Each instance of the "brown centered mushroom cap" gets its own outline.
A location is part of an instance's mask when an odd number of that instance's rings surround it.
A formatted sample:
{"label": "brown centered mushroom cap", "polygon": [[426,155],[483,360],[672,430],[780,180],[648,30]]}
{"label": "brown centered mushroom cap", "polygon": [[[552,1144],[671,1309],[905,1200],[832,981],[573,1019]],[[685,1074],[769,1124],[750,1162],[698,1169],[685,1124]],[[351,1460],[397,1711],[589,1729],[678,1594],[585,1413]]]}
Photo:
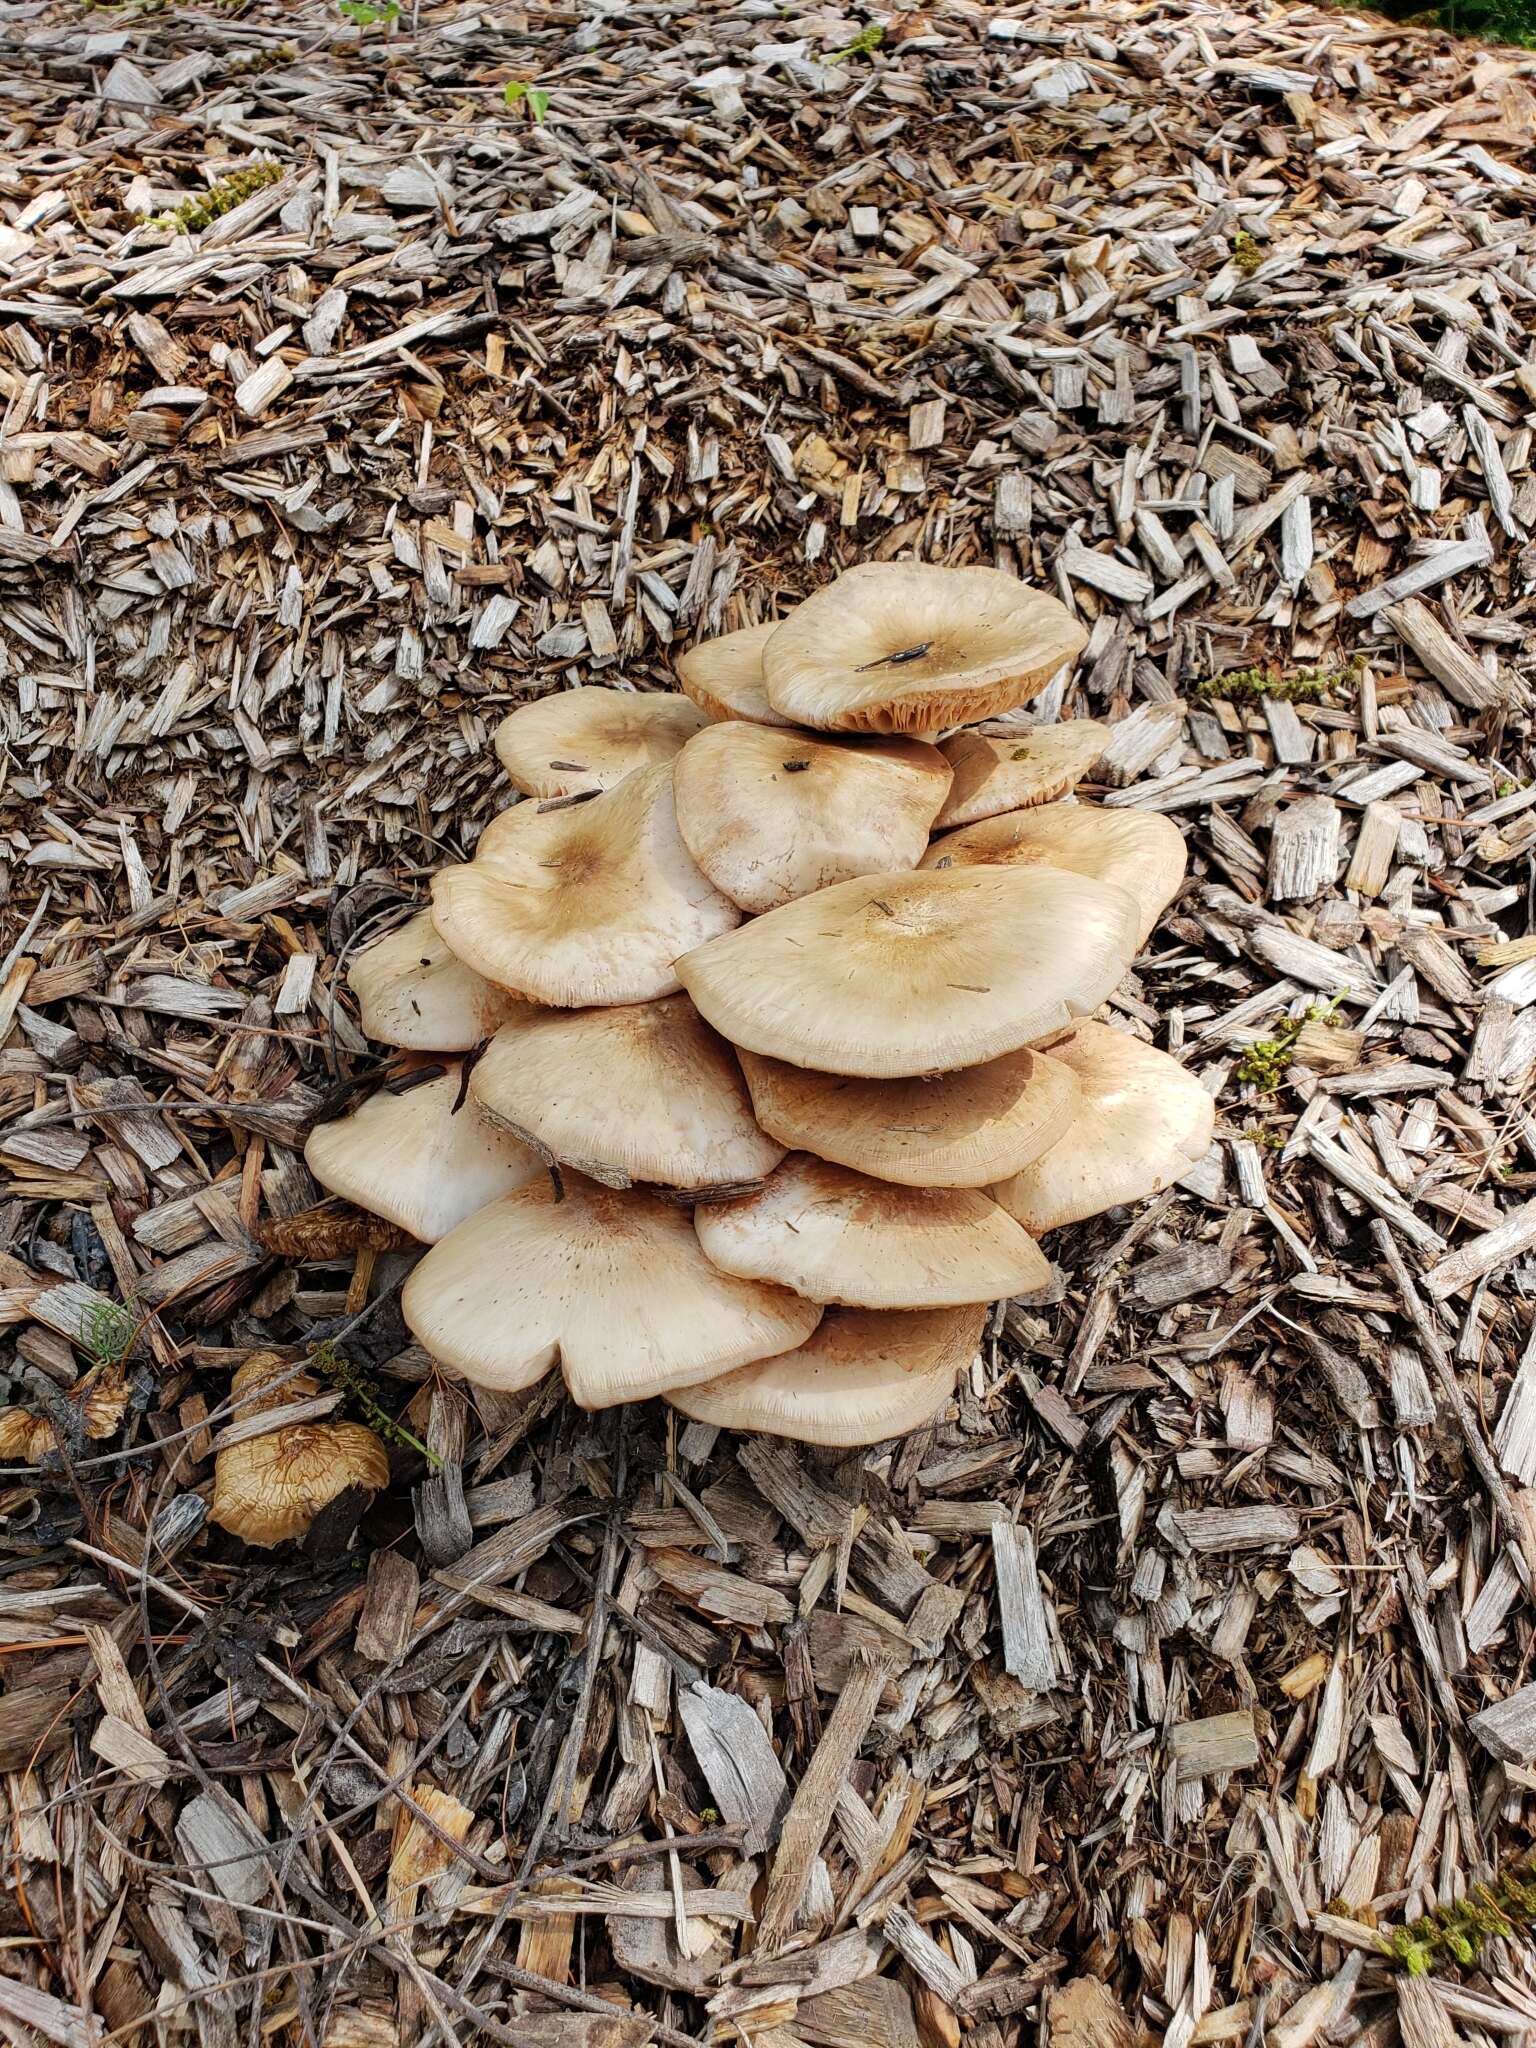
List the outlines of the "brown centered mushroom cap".
{"label": "brown centered mushroom cap", "polygon": [[347,968],[347,984],[358,999],[361,1026],[370,1038],[391,1045],[423,1052],[468,1051],[491,1035],[519,1006],[518,998],[492,985],[457,959],[433,928],[430,912],[425,910],[362,950]]}
{"label": "brown centered mushroom cap", "polygon": [[950,784],[950,772],[938,749],[912,740],[830,740],[732,721],[708,727],[688,743],[674,766],[674,796],[679,833],[701,871],[728,898],[748,912],[764,912],[834,883],[860,876],[914,868],[927,848],[927,837]]}
{"label": "brown centered mushroom cap", "polygon": [[707,721],[696,705],[671,693],[642,693],[583,685],[524,704],[503,719],[493,739],[496,752],[513,785],[527,796],[549,799],[613,787],[635,770],[668,762]]}
{"label": "brown centered mushroom cap", "polygon": [[814,1072],[744,1051],[739,1054],[759,1125],[781,1142],[882,1180],[917,1188],[985,1187],[1027,1165],[1062,1136],[1082,1099],[1073,1072],[1041,1052],[1021,1050],[974,1067],[926,1078],[865,1080]]}
{"label": "brown centered mushroom cap", "polygon": [[1112,809],[1073,803],[1051,803],[990,818],[937,839],[922,860],[923,869],[938,870],[975,866],[1012,867],[1048,866],[1112,883],[1130,892],[1139,905],[1138,948],[1178,890],[1186,870],[1187,854],[1182,832],[1166,815],[1129,808]]}
{"label": "brown centered mushroom cap", "polygon": [[784,1149],[759,1129],[733,1050],[704,1023],[685,994],[648,1003],[572,1011],[544,1011],[530,1006],[498,1033],[471,1072],[470,1096],[491,1119],[606,1186],[626,1187],[639,1180],[697,1192],[748,1186],[761,1180],[783,1157]]}
{"label": "brown centered mushroom cap", "polygon": [[1028,700],[1087,643],[1086,632],[1059,601],[997,570],[902,563],[856,565],[802,603],[766,642],[761,657],[768,701],[783,716],[814,729],[923,734],[998,715]]}
{"label": "brown centered mushroom cap", "polygon": [[781,716],[769,703],[763,686],[762,649],[780,622],[770,621],[698,643],[676,659],[675,666],[681,690],[712,720],[743,720],[766,726],[789,726],[794,722]]}
{"label": "brown centered mushroom cap", "polygon": [[1214,1103],[1199,1081],[1167,1054],[1104,1024],[1087,1020],[1050,1044],[1049,1056],[1075,1071],[1083,1091],[1083,1109],[1055,1145],[1024,1169],[992,1189],[994,1196],[1025,1228],[1038,1235],[1162,1191],[1203,1157],[1210,1145],[1214,1120]]}
{"label": "brown centered mushroom cap", "polygon": [[477,1213],[431,1250],[415,1269],[403,1292],[402,1309],[411,1331],[433,1356],[477,1384],[510,1391],[529,1385],[560,1360],[572,1398],[590,1409],[643,1399],[802,1343],[820,1318],[820,1308],[782,1289],[726,1276],[705,1259],[687,1211],[648,1192],[613,1192],[570,1173],[561,1200],[547,1181],[508,1196]]}
{"label": "brown centered mushroom cap", "polygon": [[1110,734],[1108,726],[1086,719],[1032,727],[1002,738],[964,731],[943,742],[941,750],[953,769],[953,786],[936,822],[936,828],[966,825],[1004,812],[1044,804],[1067,794],[1102,752]]}
{"label": "brown centered mushroom cap", "polygon": [[1065,1027],[1097,1006],[1114,989],[1136,949],[1139,915],[1135,899],[1117,886],[1045,868],[1013,870],[968,869],[871,877],[841,883],[773,911],[679,959],[676,971],[702,1015],[736,1046],[821,1071],[887,1078],[976,1066]]}
{"label": "brown centered mushroom cap", "polygon": [[455,955],[499,986],[559,1008],[648,1001],[675,992],[680,983],[672,965],[679,955],[736,926],[742,914],[700,874],[678,834],[672,799],[671,762],[638,772],[587,803],[544,813],[531,804],[502,813],[487,830],[471,864],[445,869],[433,879],[433,924]]}
{"label": "brown centered mushroom cap", "polygon": [[916,1310],[991,1302],[1048,1286],[1051,1271],[1030,1235],[980,1190],[899,1187],[798,1152],[790,1156],[761,1189],[739,1201],[698,1208],[693,1219],[700,1243],[713,1264],[739,1277],[771,1281],[815,1301],[868,1308]]}
{"label": "brown centered mushroom cap", "polygon": [[670,1395],[671,1404],[693,1419],[743,1432],[756,1431],[832,1447],[862,1446],[903,1434],[929,1421],[951,1396],[957,1377],[974,1356],[988,1314],[985,1305],[912,1312],[861,1309],[829,1310],[811,1339],[795,1350]]}
{"label": "brown centered mushroom cap", "polygon": [[545,1168],[536,1153],[484,1119],[471,1102],[455,1110],[461,1087],[461,1062],[452,1062],[441,1076],[397,1092],[382,1088],[346,1117],[314,1128],[305,1147],[305,1162],[325,1188],[396,1224],[424,1242],[435,1241],[487,1203],[540,1177]]}
{"label": "brown centered mushroom cap", "polygon": [[[389,1478],[388,1455],[375,1432],[356,1423],[294,1423],[234,1443],[216,1454],[210,1519],[248,1544],[266,1548],[303,1535],[321,1509],[354,1484],[375,1493],[386,1488]],[[255,1353],[236,1371],[231,1385],[237,1423],[322,1393],[319,1380],[301,1373],[274,1390],[269,1384],[289,1370],[274,1353]]]}

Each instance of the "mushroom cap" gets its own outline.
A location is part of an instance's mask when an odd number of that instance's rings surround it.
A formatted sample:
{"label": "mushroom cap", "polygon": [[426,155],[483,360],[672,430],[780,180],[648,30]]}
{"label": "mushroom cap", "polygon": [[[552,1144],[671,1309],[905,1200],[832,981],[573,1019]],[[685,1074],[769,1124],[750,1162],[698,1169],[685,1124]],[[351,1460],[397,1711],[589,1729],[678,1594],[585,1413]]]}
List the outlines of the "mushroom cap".
{"label": "mushroom cap", "polygon": [[491,1203],[433,1248],[417,1266],[404,1289],[402,1308],[410,1329],[431,1354],[478,1384],[508,1391],[527,1386],[560,1360],[571,1395],[583,1407],[596,1408],[639,1399],[721,1373],[803,1342],[820,1318],[821,1308],[779,1288],[724,1275],[704,1257],[687,1211],[645,1191],[614,1192],[572,1173],[565,1177],[563,1200],[547,1181]]}
{"label": "mushroom cap", "polygon": [[1101,753],[1111,734],[1107,725],[1085,719],[1035,726],[1002,738],[964,731],[943,742],[941,750],[953,770],[953,784],[936,822],[938,828],[966,825],[1008,811],[1044,804],[1067,794]]}
{"label": "mushroom cap", "polygon": [[1071,803],[1052,803],[995,816],[935,840],[921,862],[923,869],[1048,866],[1112,883],[1131,892],[1140,907],[1138,947],[1179,889],[1187,866],[1187,851],[1181,830],[1166,815],[1129,808],[1108,808]]}
{"label": "mushroom cap", "polygon": [[494,748],[510,781],[527,796],[549,799],[611,788],[637,769],[669,762],[687,740],[708,721],[695,704],[673,693],[640,693],[597,686],[580,686],[521,705],[503,719],[494,736]]}
{"label": "mushroom cap", "polygon": [[537,1153],[485,1120],[470,1102],[455,1110],[461,1090],[461,1062],[452,1062],[441,1076],[395,1093],[382,1088],[344,1118],[314,1127],[305,1146],[305,1162],[325,1188],[396,1224],[424,1242],[434,1242],[488,1202],[524,1186],[545,1172]]}
{"label": "mushroom cap", "polygon": [[743,1078],[730,1047],[699,1017],[690,1000],[681,993],[650,1003],[568,1011],[526,1010],[498,1033],[471,1072],[470,1093],[488,1117],[599,1182],[621,1188],[639,1180],[692,1191],[746,1186],[758,1182],[783,1158],[784,1149],[758,1128]]}
{"label": "mushroom cap", "polygon": [[517,998],[495,987],[455,957],[433,927],[430,911],[423,910],[402,926],[371,943],[352,960],[347,970],[347,984],[358,1000],[361,1027],[373,1040],[407,1049],[428,1052],[468,1051],[491,1035],[519,1007]]}
{"label": "mushroom cap", "polygon": [[709,726],[688,743],[674,766],[674,797],[679,833],[698,867],[725,896],[748,912],[763,912],[845,879],[914,868],[926,850],[928,834],[949,787],[950,773],[938,749],[913,740],[828,740],[733,721]]}
{"label": "mushroom cap", "polygon": [[799,899],[681,957],[677,973],[704,1017],[738,1047],[826,1072],[888,1078],[974,1066],[1061,1029],[1105,1000],[1135,953],[1140,914],[1134,898],[1115,885],[1049,869],[965,870],[862,877]]}
{"label": "mushroom cap", "polygon": [[905,1433],[929,1421],[949,1399],[958,1376],[974,1356],[987,1317],[985,1305],[911,1312],[863,1309],[829,1310],[811,1340],[778,1356],[670,1394],[671,1404],[693,1419],[736,1430],[761,1432],[832,1447],[864,1446]]}
{"label": "mushroom cap", "polygon": [[698,1208],[693,1219],[699,1240],[710,1261],[728,1273],[787,1286],[813,1301],[878,1309],[924,1309],[986,1303],[1048,1286],[1051,1271],[1031,1236],[979,1189],[902,1188],[798,1152],[790,1156],[760,1190],[738,1201]]}
{"label": "mushroom cap", "polygon": [[762,649],[780,622],[771,621],[700,642],[676,659],[675,666],[681,690],[712,720],[743,720],[767,726],[788,726],[793,723],[770,706],[763,686]]}
{"label": "mushroom cap", "polygon": [[[305,1533],[319,1511],[353,1484],[377,1493],[388,1485],[389,1467],[385,1446],[373,1431],[358,1423],[293,1423],[236,1443],[216,1453],[210,1519],[251,1546],[270,1547]],[[273,1353],[256,1353],[241,1365],[231,1383],[237,1421],[320,1393],[320,1382],[305,1373],[268,1392],[267,1383],[288,1370]]]}
{"label": "mushroom cap", "polygon": [[1037,1235],[1160,1192],[1186,1172],[1210,1148],[1215,1104],[1199,1081],[1167,1054],[1104,1024],[1086,1020],[1049,1046],[1049,1055],[1075,1071],[1083,1092],[1083,1109],[1055,1145],[1023,1170],[993,1188],[993,1195],[1025,1228]]}
{"label": "mushroom cap", "polygon": [[672,799],[672,768],[670,762],[638,771],[608,792],[570,808],[541,813],[532,803],[503,813],[486,829],[473,862],[441,871],[433,880],[433,925],[456,955],[495,984],[556,1007],[651,1001],[680,987],[673,964],[679,955],[738,925],[742,914],[701,875],[678,834]]}
{"label": "mushroom cap", "polygon": [[984,1187],[1015,1172],[1043,1153],[1066,1131],[1082,1100],[1073,1071],[1039,1051],[1020,1050],[974,1067],[925,1078],[865,1080],[814,1072],[744,1051],[739,1055],[759,1125],[781,1142],[885,1181],[918,1188]]}
{"label": "mushroom cap", "polygon": [[1086,645],[1087,633],[1057,600],[1001,572],[983,568],[947,568],[904,562],[856,565],[802,603],[772,634],[761,651],[765,686],[771,706],[794,722],[819,729],[925,734],[1000,714],[1026,701]]}

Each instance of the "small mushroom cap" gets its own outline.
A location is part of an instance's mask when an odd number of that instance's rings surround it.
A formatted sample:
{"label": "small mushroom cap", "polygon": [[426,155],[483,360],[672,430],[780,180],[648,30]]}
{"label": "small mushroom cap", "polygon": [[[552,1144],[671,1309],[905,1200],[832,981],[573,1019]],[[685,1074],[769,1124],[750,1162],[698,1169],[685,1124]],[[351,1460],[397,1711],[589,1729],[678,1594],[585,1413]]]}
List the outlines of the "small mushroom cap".
{"label": "small mushroom cap", "polygon": [[1049,1056],[1075,1071],[1083,1092],[1083,1110],[1055,1145],[1023,1170],[992,1189],[997,1200],[1028,1230],[1037,1235],[1161,1192],[1203,1157],[1211,1143],[1215,1105],[1199,1081],[1167,1054],[1104,1024],[1086,1020],[1050,1045]]}
{"label": "small mushroom cap", "polygon": [[677,994],[652,1003],[552,1012],[529,1007],[498,1033],[472,1071],[469,1093],[490,1118],[527,1137],[557,1160],[613,1187],[640,1181],[696,1191],[746,1186],[759,1181],[777,1165],[785,1150],[758,1128],[743,1078],[731,1048],[704,1023],[685,994]]}
{"label": "small mushroom cap", "polygon": [[712,1262],[728,1273],[786,1286],[814,1301],[869,1308],[917,1310],[989,1302],[1048,1286],[1051,1271],[1031,1236],[979,1189],[902,1188],[798,1152],[789,1157],[762,1189],[736,1202],[699,1207],[693,1219],[700,1243]]}
{"label": "small mushroom cap", "polygon": [[733,721],[709,727],[687,744],[674,767],[674,795],[679,833],[702,873],[728,898],[748,912],[764,912],[834,883],[860,876],[914,868],[927,848],[927,837],[949,785],[950,772],[937,748],[903,739],[831,741]]}
{"label": "small mushroom cap", "polygon": [[704,1257],[687,1211],[650,1193],[611,1191],[570,1173],[561,1200],[546,1180],[484,1208],[429,1252],[410,1277],[401,1300],[405,1319],[417,1339],[437,1358],[477,1384],[510,1391],[529,1385],[560,1360],[571,1395],[584,1408],[641,1400],[802,1343],[820,1318],[820,1308],[782,1289],[724,1275]]}
{"label": "small mushroom cap", "polygon": [[[372,1430],[355,1423],[291,1423],[238,1442],[216,1453],[211,1519],[230,1533],[255,1547],[269,1547],[303,1535],[321,1509],[354,1484],[376,1494],[389,1484],[389,1464],[384,1444]],[[232,1380],[236,1422],[306,1399],[321,1391],[319,1382],[305,1373],[290,1378],[278,1389],[267,1384],[288,1370],[273,1353],[257,1353],[243,1363]]]}
{"label": "small mushroom cap", "polygon": [[677,991],[676,958],[740,923],[741,913],[701,875],[678,834],[673,804],[671,763],[639,771],[606,793],[571,808],[541,813],[532,803],[501,814],[485,832],[473,862],[441,871],[433,880],[433,925],[456,955],[492,982],[542,1003],[562,1007],[649,1001]]}
{"label": "small mushroom cap", "polygon": [[905,562],[854,566],[802,603],[766,642],[762,654],[765,689],[773,708],[796,723],[819,729],[924,734],[1002,714],[1029,699],[1086,644],[1086,632],[1059,601],[999,571],[981,568],[945,568]]}
{"label": "small mushroom cap", "polygon": [[1087,719],[1036,726],[1002,738],[964,731],[943,742],[941,750],[953,770],[953,786],[936,822],[938,828],[961,826],[1005,812],[1050,802],[1067,795],[1102,752],[1111,734],[1107,726]]}
{"label": "small mushroom cap", "polygon": [[762,649],[780,622],[770,621],[699,643],[676,659],[675,665],[681,689],[712,720],[743,720],[766,726],[788,726],[793,723],[770,706],[763,686]]}
{"label": "small mushroom cap", "polygon": [[1021,1050],[974,1067],[935,1076],[893,1080],[865,1080],[814,1072],[744,1051],[739,1055],[759,1124],[781,1142],[886,1181],[917,1188],[984,1187],[1015,1172],[1043,1153],[1065,1132],[1082,1099],[1073,1071],[1040,1052]]}
{"label": "small mushroom cap", "polygon": [[1108,808],[1070,803],[1051,803],[990,818],[937,839],[922,860],[923,869],[1048,866],[1112,883],[1130,892],[1140,908],[1138,948],[1180,888],[1188,856],[1181,831],[1166,815],[1129,808]]}
{"label": "small mushroom cap", "polygon": [[495,750],[512,784],[526,795],[548,800],[613,787],[637,769],[670,762],[686,741],[707,722],[697,705],[671,693],[641,693],[584,685],[522,705],[502,720],[494,737]]}
{"label": "small mushroom cap", "polygon": [[455,957],[433,927],[430,911],[423,911],[362,950],[347,967],[347,983],[358,1000],[361,1026],[370,1038],[387,1044],[423,1052],[468,1051],[488,1037],[519,1007],[517,998],[495,987]]}
{"label": "small mushroom cap", "polygon": [[974,1356],[988,1312],[984,1305],[913,1312],[861,1309],[829,1310],[809,1342],[776,1357],[669,1395],[672,1405],[693,1419],[743,1432],[756,1431],[836,1448],[867,1445],[911,1431],[932,1419],[951,1396],[957,1377]]}
{"label": "small mushroom cap", "polygon": [[1117,984],[1136,949],[1139,915],[1135,899],[1117,886],[1043,868],[1013,871],[972,868],[871,877],[845,882],[792,902],[681,958],[678,974],[703,1016],[736,1046],[825,1072],[889,1078],[975,1066],[1060,1029],[1097,1007]]}
{"label": "small mushroom cap", "polygon": [[331,1191],[394,1223],[426,1243],[437,1240],[485,1204],[538,1178],[545,1168],[535,1152],[483,1118],[471,1102],[455,1110],[461,1087],[461,1064],[454,1061],[441,1076],[395,1093],[382,1088],[346,1117],[314,1128],[305,1147],[305,1162],[318,1181]]}

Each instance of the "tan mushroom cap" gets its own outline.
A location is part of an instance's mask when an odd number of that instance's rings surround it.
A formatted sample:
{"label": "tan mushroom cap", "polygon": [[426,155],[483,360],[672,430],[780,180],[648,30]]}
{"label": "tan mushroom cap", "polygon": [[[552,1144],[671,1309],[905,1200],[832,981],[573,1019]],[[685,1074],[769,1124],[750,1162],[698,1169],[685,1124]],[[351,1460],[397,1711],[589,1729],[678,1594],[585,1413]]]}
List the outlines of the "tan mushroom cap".
{"label": "tan mushroom cap", "polygon": [[814,1301],[869,1308],[914,1310],[984,1303],[1048,1286],[1051,1270],[1028,1233],[978,1189],[902,1188],[798,1152],[787,1159],[761,1190],[741,1200],[699,1208],[693,1218],[699,1241],[713,1264],[739,1277],[771,1281]]}
{"label": "tan mushroom cap", "polygon": [[793,723],[770,706],[763,686],[762,649],[780,622],[770,621],[698,643],[676,659],[675,666],[681,690],[712,720],[743,720],[766,726],[788,726]]}
{"label": "tan mushroom cap", "polygon": [[1050,869],[967,869],[861,878],[798,899],[679,959],[677,973],[704,1017],[736,1046],[821,1071],[885,1078],[975,1066],[1059,1030],[1095,1008],[1114,989],[1136,949],[1139,915],[1135,899],[1117,886]]}
{"label": "tan mushroom cap", "polygon": [[1019,1170],[1057,1141],[1080,1106],[1081,1092],[1073,1071],[1040,1052],[1021,1050],[974,1067],[935,1076],[893,1080],[865,1080],[815,1072],[743,1051],[739,1055],[759,1125],[783,1143],[888,1182],[919,1188],[982,1188]]}
{"label": "tan mushroom cap", "polygon": [[441,1076],[397,1092],[382,1088],[345,1118],[314,1127],[304,1149],[310,1173],[327,1189],[396,1224],[424,1242],[434,1242],[487,1203],[540,1177],[545,1169],[536,1153],[484,1119],[471,1102],[455,1111],[461,1087],[461,1064],[453,1061]]}
{"label": "tan mushroom cap", "polygon": [[1130,891],[1140,907],[1139,946],[1178,891],[1186,870],[1187,852],[1182,832],[1166,815],[1129,808],[1114,809],[1070,803],[1054,803],[998,815],[936,839],[921,862],[923,869],[1050,866],[1113,884]]}
{"label": "tan mushroom cap", "polygon": [[767,641],[762,654],[765,688],[772,707],[796,723],[819,729],[924,734],[998,715],[1028,700],[1087,643],[1086,632],[1059,601],[999,571],[982,568],[944,568],[906,562],[860,565],[845,572],[801,604]]}
{"label": "tan mushroom cap", "polygon": [[703,1022],[686,996],[679,993],[652,1003],[569,1011],[546,1011],[530,1007],[498,1033],[472,1071],[470,1097],[495,1121],[605,1185],[625,1187],[639,1180],[696,1192],[758,1183],[783,1157],[784,1149],[759,1129],[741,1073],[730,1047]]}
{"label": "tan mushroom cap", "polygon": [[812,1339],[793,1351],[669,1395],[671,1404],[693,1419],[735,1430],[761,1432],[831,1447],[858,1447],[903,1434],[931,1420],[950,1398],[959,1374],[973,1359],[987,1317],[985,1305],[912,1312],[861,1309],[829,1310]]}
{"label": "tan mushroom cap", "polygon": [[508,1391],[527,1386],[560,1361],[573,1399],[587,1408],[643,1399],[801,1344],[820,1318],[820,1308],[781,1289],[724,1275],[704,1257],[687,1211],[648,1192],[613,1192],[571,1173],[561,1200],[547,1181],[504,1198],[474,1215],[424,1257],[406,1285],[401,1306],[410,1329],[432,1355],[477,1384]]}
{"label": "tan mushroom cap", "polygon": [[[293,1423],[234,1444],[216,1453],[210,1519],[248,1544],[266,1548],[303,1535],[321,1509],[354,1484],[376,1494],[389,1484],[387,1449],[374,1431],[354,1422]],[[320,1382],[308,1374],[295,1375],[275,1389],[268,1384],[288,1371],[274,1353],[255,1353],[236,1370],[231,1386],[237,1423],[323,1392]]]}
{"label": "tan mushroom cap", "polygon": [[1068,794],[1101,753],[1111,734],[1108,726],[1086,719],[1036,726],[1002,738],[964,731],[943,742],[941,750],[953,769],[953,786],[936,822],[938,828],[961,826],[1008,811],[1043,804]]}
{"label": "tan mushroom cap", "polygon": [[1087,1020],[1050,1045],[1050,1057],[1072,1068],[1083,1090],[1083,1111],[1050,1150],[992,1190],[995,1197],[1025,1228],[1038,1235],[1162,1191],[1202,1158],[1211,1144],[1215,1105],[1199,1081],[1167,1054],[1104,1024]]}
{"label": "tan mushroom cap", "polygon": [[503,719],[494,737],[495,750],[511,782],[527,796],[549,799],[611,788],[635,770],[668,762],[707,721],[696,705],[672,693],[642,693],[583,685],[522,705]]}
{"label": "tan mushroom cap", "polygon": [[606,793],[571,808],[542,812],[530,804],[503,813],[489,826],[471,863],[442,871],[433,881],[433,924],[454,953],[488,980],[542,1003],[562,1007],[649,1001],[678,989],[674,963],[678,956],[737,925],[742,914],[701,875],[676,831],[670,762],[639,771]]}
{"label": "tan mushroom cap", "polygon": [[950,784],[950,771],[938,749],[912,740],[829,740],[731,721],[709,727],[689,742],[674,766],[674,795],[679,833],[701,871],[729,899],[751,913],[764,912],[819,889],[855,877],[914,868],[926,850],[928,835]]}
{"label": "tan mushroom cap", "polygon": [[488,1037],[520,1006],[517,997],[495,987],[456,958],[432,926],[431,913],[425,910],[362,950],[347,967],[347,983],[358,1000],[361,1026],[370,1038],[391,1045],[424,1052],[468,1051]]}

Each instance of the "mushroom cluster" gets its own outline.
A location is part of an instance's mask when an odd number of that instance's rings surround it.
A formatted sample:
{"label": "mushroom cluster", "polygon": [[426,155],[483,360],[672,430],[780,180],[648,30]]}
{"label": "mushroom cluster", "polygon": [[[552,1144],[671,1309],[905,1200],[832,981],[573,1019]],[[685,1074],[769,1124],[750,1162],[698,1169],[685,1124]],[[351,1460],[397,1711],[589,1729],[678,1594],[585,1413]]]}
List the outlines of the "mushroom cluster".
{"label": "mushroom cluster", "polygon": [[589,1409],[661,1395],[689,1417],[831,1445],[875,1443],[933,1418],[974,1356],[990,1304],[1048,1284],[1041,1234],[1166,1187],[1209,1146],[1211,1100],[1171,1057],[1094,1018],[1182,881],[1185,847],[1166,816],[1072,800],[1108,735],[1091,721],[1028,725],[1010,717],[1082,650],[1084,632],[1056,600],[994,570],[900,564],[852,568],[783,619],[697,645],[677,663],[682,695],[577,687],[518,708],[499,727],[495,751],[520,798],[489,822],[470,860],[434,877],[431,907],[359,955],[348,974],[366,1032],[411,1057],[352,1115],[314,1130],[305,1156],[318,1181],[428,1243],[402,1298],[409,1328],[441,1364],[486,1387],[517,1391],[559,1366],[574,1400]]}

